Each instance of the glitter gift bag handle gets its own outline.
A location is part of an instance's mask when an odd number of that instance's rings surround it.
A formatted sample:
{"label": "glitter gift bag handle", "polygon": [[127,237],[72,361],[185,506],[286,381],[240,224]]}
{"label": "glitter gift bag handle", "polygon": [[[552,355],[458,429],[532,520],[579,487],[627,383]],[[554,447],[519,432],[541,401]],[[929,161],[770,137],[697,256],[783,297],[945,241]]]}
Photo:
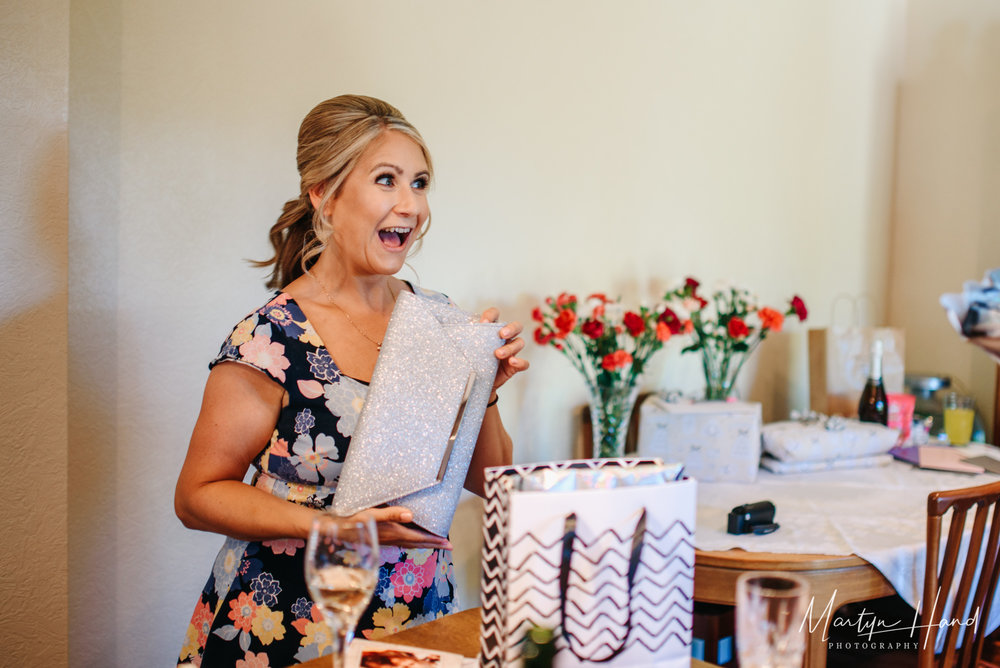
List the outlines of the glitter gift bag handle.
{"label": "glitter gift bag handle", "polygon": [[482,323],[477,316],[445,303],[407,292],[400,293],[387,329],[365,401],[337,485],[332,508],[338,515],[350,515],[364,509],[388,503],[406,506],[414,513],[414,523],[437,535],[446,536],[459,499],[497,370],[495,350],[504,343],[498,334],[504,323]]}

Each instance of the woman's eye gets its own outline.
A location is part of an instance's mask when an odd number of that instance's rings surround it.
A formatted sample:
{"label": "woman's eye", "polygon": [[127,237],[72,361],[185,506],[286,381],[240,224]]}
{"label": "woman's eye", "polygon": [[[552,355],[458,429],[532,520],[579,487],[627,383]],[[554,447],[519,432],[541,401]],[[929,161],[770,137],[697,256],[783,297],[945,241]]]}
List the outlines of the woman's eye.
{"label": "woman's eye", "polygon": [[389,174],[384,174],[376,177],[376,184],[386,186],[392,186],[394,183],[394,179],[393,175]]}
{"label": "woman's eye", "polygon": [[425,190],[428,186],[428,179],[425,177],[419,177],[418,179],[414,180],[411,187],[418,190]]}

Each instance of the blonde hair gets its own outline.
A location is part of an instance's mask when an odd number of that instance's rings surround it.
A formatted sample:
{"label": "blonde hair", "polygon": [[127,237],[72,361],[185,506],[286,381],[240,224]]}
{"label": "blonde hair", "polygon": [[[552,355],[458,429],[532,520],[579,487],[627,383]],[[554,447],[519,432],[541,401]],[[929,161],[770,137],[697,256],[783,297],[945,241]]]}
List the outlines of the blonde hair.
{"label": "blonde hair", "polygon": [[[274,266],[266,287],[273,289],[281,288],[305,273],[325,247],[331,231],[330,222],[323,213],[331,200],[338,196],[345,181],[368,146],[385,131],[392,130],[405,134],[419,146],[427,163],[429,176],[433,177],[433,168],[429,150],[419,133],[394,106],[378,99],[359,95],[343,95],[319,103],[304,117],[298,133],[297,165],[300,178],[300,195],[284,204],[282,213],[270,230],[269,237],[275,254],[270,260],[253,262],[258,267]],[[308,192],[320,185],[324,192],[319,207],[314,210]],[[420,238],[428,231],[426,224]]]}

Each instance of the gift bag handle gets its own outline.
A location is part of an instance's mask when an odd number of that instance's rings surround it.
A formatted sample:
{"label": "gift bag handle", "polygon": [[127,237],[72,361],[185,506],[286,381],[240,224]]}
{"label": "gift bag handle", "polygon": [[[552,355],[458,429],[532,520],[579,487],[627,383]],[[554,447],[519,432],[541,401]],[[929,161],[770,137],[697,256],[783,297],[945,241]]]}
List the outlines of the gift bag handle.
{"label": "gift bag handle", "polygon": [[575,634],[567,630],[566,619],[567,594],[569,586],[569,578],[576,537],[577,515],[573,512],[565,517],[559,580],[560,602],[560,616],[562,631],[569,649],[577,659],[583,662],[603,663],[611,660],[623,652],[632,629],[632,611],[631,607],[633,583],[641,558],[641,553],[646,532],[647,511],[643,508],[632,535],[627,575],[628,608],[624,634],[618,647],[613,649],[611,654],[606,657],[598,659],[581,656],[574,647]]}
{"label": "gift bag handle", "polygon": [[831,314],[830,325],[834,326],[838,325],[837,314],[837,307],[840,302],[845,301],[852,307],[853,313],[853,321],[849,326],[858,327],[862,326],[862,303],[867,302],[870,304],[871,300],[870,296],[866,292],[856,296],[846,293],[841,293],[834,297],[831,306]]}

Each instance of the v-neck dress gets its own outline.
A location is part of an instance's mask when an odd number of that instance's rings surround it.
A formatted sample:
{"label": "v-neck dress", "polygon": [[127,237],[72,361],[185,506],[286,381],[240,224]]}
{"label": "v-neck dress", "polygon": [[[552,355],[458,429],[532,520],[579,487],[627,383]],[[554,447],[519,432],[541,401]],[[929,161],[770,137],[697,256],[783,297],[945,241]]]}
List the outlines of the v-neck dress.
{"label": "v-neck dress", "polygon": [[[284,389],[286,397],[269,441],[255,459],[252,485],[288,501],[319,509],[329,507],[369,385],[342,374],[325,346],[292,296],[279,293],[235,326],[209,367],[225,362],[244,363],[262,372]],[[332,651],[331,638],[317,606],[312,602],[304,578],[305,540],[292,538],[266,541],[247,541],[227,538],[217,557],[186,632],[178,662],[202,666],[279,667],[307,661]],[[451,551],[438,549],[405,549],[386,545],[381,551],[381,564],[374,598],[358,624],[357,636],[374,639],[458,610]],[[417,293],[449,304],[447,296],[411,285]]]}

